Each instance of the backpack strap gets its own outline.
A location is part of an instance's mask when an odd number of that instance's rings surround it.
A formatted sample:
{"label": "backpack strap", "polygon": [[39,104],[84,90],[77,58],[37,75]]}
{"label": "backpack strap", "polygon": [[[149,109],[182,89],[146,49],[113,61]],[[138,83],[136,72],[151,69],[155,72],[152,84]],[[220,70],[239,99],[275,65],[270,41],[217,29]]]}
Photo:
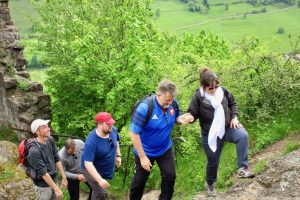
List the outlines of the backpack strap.
{"label": "backpack strap", "polygon": [[177,102],[173,100],[172,105],[173,109],[174,107],[175,112],[179,110],[179,106]]}
{"label": "backpack strap", "polygon": [[154,103],[153,100],[153,96],[148,96],[150,97],[147,97],[148,104],[148,108],[146,116],[146,123],[144,124],[147,124],[148,123],[153,112]]}

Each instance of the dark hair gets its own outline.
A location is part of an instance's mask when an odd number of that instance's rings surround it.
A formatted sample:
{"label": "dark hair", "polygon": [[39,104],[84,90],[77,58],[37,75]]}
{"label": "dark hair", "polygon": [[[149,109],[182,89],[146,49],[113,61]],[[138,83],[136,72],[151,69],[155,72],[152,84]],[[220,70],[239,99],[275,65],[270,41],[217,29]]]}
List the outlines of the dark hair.
{"label": "dark hair", "polygon": [[217,75],[209,69],[208,68],[204,68],[200,70],[200,85],[204,87],[206,87],[211,86],[215,81],[217,85],[218,83],[219,85],[219,79]]}
{"label": "dark hair", "polygon": [[67,138],[69,139],[66,139],[64,146],[67,150],[70,148],[75,148],[76,147],[76,143],[75,142],[72,138]]}

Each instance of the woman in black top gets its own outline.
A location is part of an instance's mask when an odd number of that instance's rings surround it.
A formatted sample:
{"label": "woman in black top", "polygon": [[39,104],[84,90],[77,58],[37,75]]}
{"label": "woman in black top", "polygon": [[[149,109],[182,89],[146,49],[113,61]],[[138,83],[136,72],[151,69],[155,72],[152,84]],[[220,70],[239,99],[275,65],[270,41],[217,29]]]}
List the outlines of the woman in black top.
{"label": "woman in black top", "polygon": [[217,172],[219,164],[221,152],[223,147],[224,141],[228,141],[237,145],[238,168],[239,166],[238,177],[243,178],[253,178],[254,174],[248,170],[248,135],[246,131],[237,119],[238,113],[236,103],[232,94],[227,90],[219,85],[219,80],[216,74],[207,68],[204,68],[200,73],[200,83],[201,87],[196,91],[190,103],[188,111],[191,115],[187,116],[189,122],[193,122],[198,118],[200,123],[202,138],[202,145],[207,157],[206,178],[206,189],[209,196],[216,196],[215,185],[217,178]]}

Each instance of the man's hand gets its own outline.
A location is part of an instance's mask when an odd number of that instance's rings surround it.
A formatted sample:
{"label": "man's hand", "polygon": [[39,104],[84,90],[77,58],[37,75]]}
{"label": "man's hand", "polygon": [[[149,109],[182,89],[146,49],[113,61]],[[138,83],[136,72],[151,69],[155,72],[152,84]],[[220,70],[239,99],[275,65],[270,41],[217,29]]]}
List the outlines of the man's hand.
{"label": "man's hand", "polygon": [[150,172],[151,170],[152,165],[150,161],[147,156],[143,156],[145,157],[140,158],[141,165],[146,171]]}
{"label": "man's hand", "polygon": [[231,121],[230,126],[230,128],[235,128],[233,129],[241,128],[244,126],[239,122],[237,118],[233,118]]}
{"label": "man's hand", "polygon": [[116,165],[118,169],[121,165],[121,157],[116,157]]}
{"label": "man's hand", "polygon": [[189,113],[186,113],[182,115],[177,118],[176,121],[178,123],[184,125],[188,124],[194,121],[194,117]]}
{"label": "man's hand", "polygon": [[100,187],[104,189],[108,189],[110,186],[110,185],[105,179],[101,179],[98,183]]}
{"label": "man's hand", "polygon": [[62,199],[63,197],[63,192],[58,188],[54,191],[57,198],[58,199]]}
{"label": "man's hand", "polygon": [[61,186],[66,189],[67,189],[68,185],[68,182],[65,176],[63,179],[62,177]]}
{"label": "man's hand", "polygon": [[78,173],[77,178],[80,182],[86,182],[87,181],[85,177],[81,174],[79,174]]}

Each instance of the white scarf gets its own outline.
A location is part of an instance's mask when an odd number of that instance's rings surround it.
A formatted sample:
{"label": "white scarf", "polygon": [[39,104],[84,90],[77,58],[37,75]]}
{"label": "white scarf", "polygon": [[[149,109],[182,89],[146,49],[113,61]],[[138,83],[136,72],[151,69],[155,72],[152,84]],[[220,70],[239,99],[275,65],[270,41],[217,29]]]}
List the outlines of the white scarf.
{"label": "white scarf", "polygon": [[225,116],[223,107],[221,103],[223,99],[224,95],[223,89],[220,87],[217,88],[214,96],[208,94],[204,92],[202,86],[200,89],[201,96],[204,96],[211,104],[215,110],[214,113],[214,118],[209,131],[208,138],[208,145],[214,153],[217,149],[217,138],[218,136],[221,140],[222,139],[225,133]]}

